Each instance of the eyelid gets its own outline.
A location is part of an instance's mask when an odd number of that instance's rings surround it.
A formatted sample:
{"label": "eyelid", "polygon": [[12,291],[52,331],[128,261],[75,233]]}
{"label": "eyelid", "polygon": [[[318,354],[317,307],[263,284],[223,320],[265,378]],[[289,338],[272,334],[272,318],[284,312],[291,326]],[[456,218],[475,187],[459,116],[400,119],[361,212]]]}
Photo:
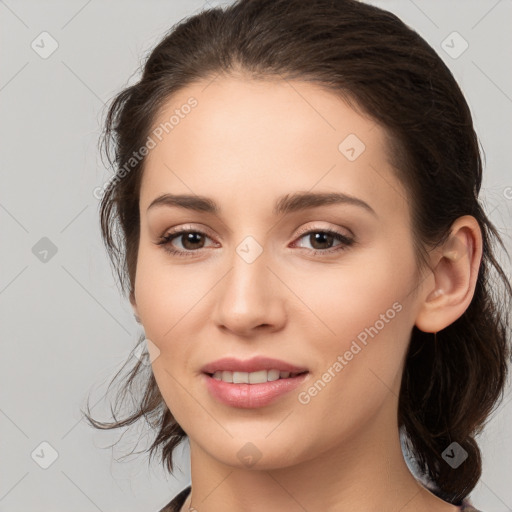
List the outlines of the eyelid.
{"label": "eyelid", "polygon": [[206,234],[209,238],[216,238],[212,235],[212,231],[208,228],[202,225],[182,224],[173,227],[165,230],[159,238],[167,237],[167,236],[182,232],[183,231],[198,232]]}
{"label": "eyelid", "polygon": [[[296,238],[300,238],[303,235],[312,232],[317,232],[315,231],[321,232],[325,231],[329,232],[335,232],[339,235],[344,237],[348,239],[353,239],[356,237],[351,230],[347,228],[334,227],[327,227],[323,226],[313,225],[314,226],[309,226],[302,228],[300,228],[296,235]],[[344,229],[350,233],[345,234],[340,231],[340,229]]]}

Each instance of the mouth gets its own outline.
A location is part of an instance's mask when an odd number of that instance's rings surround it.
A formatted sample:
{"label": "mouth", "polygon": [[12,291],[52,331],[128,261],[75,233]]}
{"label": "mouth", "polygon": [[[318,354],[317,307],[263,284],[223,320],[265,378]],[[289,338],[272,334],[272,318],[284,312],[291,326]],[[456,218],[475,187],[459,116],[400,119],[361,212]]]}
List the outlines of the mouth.
{"label": "mouth", "polygon": [[249,372],[218,370],[213,373],[203,372],[206,387],[213,399],[232,408],[245,409],[258,409],[272,404],[282,398],[289,397],[292,391],[304,384],[309,377],[309,371],[293,372],[274,369]]}
{"label": "mouth", "polygon": [[225,357],[209,363],[201,368],[202,373],[206,387],[212,398],[223,404],[231,407],[248,409],[263,407],[271,404],[290,394],[295,389],[309,379],[309,370],[282,360],[260,355],[247,360],[243,360],[232,357]]}
{"label": "mouth", "polygon": [[251,372],[236,371],[222,370],[218,370],[212,373],[208,372],[203,372],[208,376],[215,380],[233,384],[261,384],[286,379],[292,379],[305,374],[310,373],[306,370],[297,372],[283,371],[276,369],[270,369]]}

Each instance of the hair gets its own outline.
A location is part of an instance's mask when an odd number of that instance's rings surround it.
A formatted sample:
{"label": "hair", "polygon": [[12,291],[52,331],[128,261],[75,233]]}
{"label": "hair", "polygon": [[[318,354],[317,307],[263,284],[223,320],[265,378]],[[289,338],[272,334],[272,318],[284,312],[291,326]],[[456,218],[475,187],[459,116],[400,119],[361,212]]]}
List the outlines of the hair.
{"label": "hair", "polygon": [[[133,294],[140,232],[139,195],[145,157],[135,163],[127,174],[123,167],[144,144],[159,112],[173,94],[194,83],[222,76],[241,76],[255,80],[278,78],[311,82],[349,102],[352,107],[382,126],[389,139],[390,155],[397,177],[408,191],[415,249],[420,268],[427,265],[428,248],[439,246],[448,238],[452,223],[463,214],[475,217],[482,232],[483,253],[472,301],[463,315],[435,336],[413,327],[402,378],[398,409],[398,421],[421,475],[437,487],[439,496],[455,504],[468,495],[482,475],[481,454],[475,439],[502,398],[511,359],[509,305],[512,294],[511,283],[499,263],[492,242],[496,240],[508,255],[498,232],[486,215],[478,199],[482,180],[482,160],[470,110],[452,73],[428,43],[391,12],[354,0],[238,0],[229,6],[204,10],[175,24],[145,60],[140,80],[120,92],[109,106],[101,144],[116,174],[101,196],[100,217],[102,237],[123,292]],[[158,432],[149,450],[150,458],[160,450],[162,463],[173,473],[173,451],[187,436],[164,403],[149,364],[130,356],[124,366],[134,363],[117,396],[116,408],[130,391],[135,406],[125,418],[110,423],[98,422],[84,412],[92,426],[102,429],[123,428],[143,418]],[[455,441],[469,454],[465,462],[455,469],[444,461],[441,453]]]}

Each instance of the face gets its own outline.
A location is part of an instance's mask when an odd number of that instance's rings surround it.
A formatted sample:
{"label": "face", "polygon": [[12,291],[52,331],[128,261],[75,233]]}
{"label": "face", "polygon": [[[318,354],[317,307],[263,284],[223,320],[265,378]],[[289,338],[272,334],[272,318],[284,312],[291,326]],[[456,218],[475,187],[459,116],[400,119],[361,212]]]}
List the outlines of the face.
{"label": "face", "polygon": [[[171,98],[154,123],[155,145],[147,156],[140,194],[141,229],[133,304],[148,337],[160,353],[152,363],[155,378],[167,405],[194,445],[219,462],[238,467],[245,465],[239,452],[249,442],[256,446],[259,468],[283,467],[309,460],[330,450],[347,450],[353,439],[371,427],[396,430],[396,410],[403,362],[418,309],[415,290],[418,285],[407,195],[388,161],[385,131],[372,120],[361,116],[336,96],[310,83],[219,78],[210,83],[197,83]],[[244,361],[259,356],[273,358],[308,371],[303,376],[260,387],[263,398],[259,402],[249,384],[214,383],[202,370],[205,365],[228,356]],[[206,198],[218,210],[190,208],[156,198],[169,194]],[[178,109],[172,129],[160,129]],[[211,390],[231,388],[222,400]],[[268,387],[279,390],[270,401]],[[318,194],[306,201],[300,194]]]}

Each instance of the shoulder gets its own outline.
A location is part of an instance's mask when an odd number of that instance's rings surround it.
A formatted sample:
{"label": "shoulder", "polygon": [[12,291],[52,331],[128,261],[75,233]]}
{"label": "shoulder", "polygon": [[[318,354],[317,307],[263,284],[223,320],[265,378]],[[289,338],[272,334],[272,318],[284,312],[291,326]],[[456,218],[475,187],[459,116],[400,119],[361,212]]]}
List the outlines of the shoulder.
{"label": "shoulder", "polygon": [[[183,489],[180,493],[175,496],[175,498],[160,510],[157,512],[179,512],[191,490],[191,486],[186,487],[188,488]],[[467,511],[470,512],[472,511]]]}

